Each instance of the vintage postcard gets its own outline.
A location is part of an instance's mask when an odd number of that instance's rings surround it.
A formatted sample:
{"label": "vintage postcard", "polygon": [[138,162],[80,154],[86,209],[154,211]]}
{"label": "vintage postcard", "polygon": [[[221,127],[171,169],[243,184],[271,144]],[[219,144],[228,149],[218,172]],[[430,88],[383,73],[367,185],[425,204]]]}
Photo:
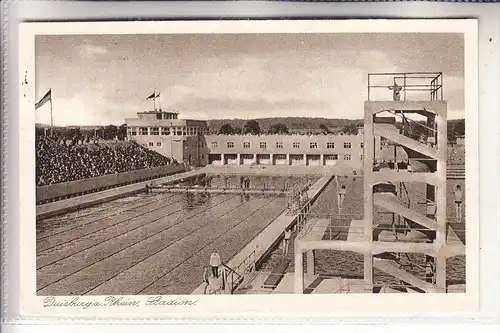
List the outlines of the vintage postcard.
{"label": "vintage postcard", "polygon": [[473,20],[375,20],[299,21],[223,21],[173,22],[28,23],[21,26],[20,47],[21,265],[21,306],[23,315],[108,317],[133,316],[211,315],[228,313],[326,315],[345,313],[430,313],[477,309],[479,300],[478,269],[478,103],[477,22]]}

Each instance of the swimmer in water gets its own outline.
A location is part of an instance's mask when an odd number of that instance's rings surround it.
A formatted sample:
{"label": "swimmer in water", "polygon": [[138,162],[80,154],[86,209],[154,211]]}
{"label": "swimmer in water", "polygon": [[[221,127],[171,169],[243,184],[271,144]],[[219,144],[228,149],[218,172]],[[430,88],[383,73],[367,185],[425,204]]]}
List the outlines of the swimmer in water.
{"label": "swimmer in water", "polygon": [[347,189],[345,185],[344,186],[343,184],[338,192],[338,211],[340,212],[342,211],[343,203],[345,198],[346,192],[347,194]]}

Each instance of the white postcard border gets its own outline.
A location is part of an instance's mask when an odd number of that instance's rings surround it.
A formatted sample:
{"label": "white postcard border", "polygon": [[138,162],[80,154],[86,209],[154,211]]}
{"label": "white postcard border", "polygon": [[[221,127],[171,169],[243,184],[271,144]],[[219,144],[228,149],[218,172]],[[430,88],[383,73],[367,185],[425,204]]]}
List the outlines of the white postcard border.
{"label": "white postcard border", "polygon": [[[478,59],[477,20],[360,20],[328,21],[324,20],[304,21],[288,21],[215,21],[157,22],[25,23],[20,26],[19,45],[19,77],[28,76],[30,84],[20,87],[19,123],[20,189],[19,206],[21,247],[20,264],[20,292],[21,314],[27,316],[62,317],[145,317],[202,316],[218,314],[283,315],[355,315],[376,316],[389,310],[394,315],[425,315],[479,310],[479,223],[470,223],[479,219],[478,152]],[[34,35],[69,34],[126,34],[191,33],[329,33],[397,32],[413,32],[464,33],[465,57],[465,69],[466,159],[466,195],[468,203],[466,209],[467,222],[466,229],[467,237],[466,294],[380,294],[374,295],[344,294],[322,295],[227,295],[207,296],[203,295],[161,296],[165,305],[146,305],[152,296],[123,296],[122,301],[137,301],[139,305],[127,306],[72,306],[43,306],[48,297],[36,296],[36,286],[35,182],[34,167],[35,163],[34,144],[35,140],[33,128],[35,122],[34,103],[35,61],[34,54]],[[77,297],[81,302],[105,302],[106,296]],[[76,297],[57,297],[57,302],[72,302]],[[189,305],[179,305],[180,300],[196,303]]]}

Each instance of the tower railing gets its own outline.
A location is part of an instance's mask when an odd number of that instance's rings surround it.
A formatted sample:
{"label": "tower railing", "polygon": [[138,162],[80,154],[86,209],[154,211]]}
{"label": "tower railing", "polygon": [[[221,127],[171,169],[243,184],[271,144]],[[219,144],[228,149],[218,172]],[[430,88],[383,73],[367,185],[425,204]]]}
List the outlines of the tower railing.
{"label": "tower railing", "polygon": [[390,93],[392,89],[392,99],[400,101],[417,100],[429,100],[434,101],[439,100],[443,100],[443,72],[406,72],[404,73],[372,73],[368,74],[368,101],[373,100],[391,100],[391,95]]}

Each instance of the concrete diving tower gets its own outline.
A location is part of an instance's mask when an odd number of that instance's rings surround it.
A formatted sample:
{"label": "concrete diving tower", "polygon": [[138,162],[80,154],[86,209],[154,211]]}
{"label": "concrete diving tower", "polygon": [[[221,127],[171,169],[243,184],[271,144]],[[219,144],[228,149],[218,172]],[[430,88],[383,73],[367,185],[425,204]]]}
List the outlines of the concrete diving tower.
{"label": "concrete diving tower", "polygon": [[[314,250],[319,249],[359,252],[364,255],[364,290],[369,293],[374,292],[373,271],[374,267],[423,292],[446,293],[446,257],[465,254],[464,242],[455,239],[447,244],[447,219],[446,215],[447,193],[446,183],[447,179],[447,103],[443,101],[442,88],[442,73],[385,73],[368,75],[368,99],[365,103],[363,168],[364,174],[363,196],[364,214],[362,220],[352,220],[347,238],[343,240],[329,239],[325,236],[317,237],[312,234],[319,228],[313,225],[304,227],[295,243],[295,293],[304,293],[303,252],[307,252],[307,273],[314,272]],[[402,255],[409,257],[411,253],[423,255],[426,263],[426,278],[403,269],[398,263]],[[389,158],[381,157],[375,142],[382,142],[395,153]],[[419,194],[415,192],[419,185],[425,197],[417,200]]]}

